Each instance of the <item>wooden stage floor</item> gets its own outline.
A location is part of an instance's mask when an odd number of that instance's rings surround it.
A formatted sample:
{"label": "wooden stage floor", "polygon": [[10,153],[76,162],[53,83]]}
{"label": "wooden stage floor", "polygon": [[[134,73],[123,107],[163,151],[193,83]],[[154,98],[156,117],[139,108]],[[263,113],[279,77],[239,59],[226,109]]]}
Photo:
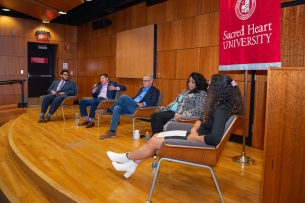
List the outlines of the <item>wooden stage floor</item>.
{"label": "wooden stage floor", "polygon": [[[132,141],[132,119],[122,118],[117,131],[117,138],[100,140],[99,136],[105,133],[109,127],[110,117],[105,117],[101,122],[101,127],[97,128],[97,119],[95,127],[88,129],[76,125],[71,109],[65,109],[66,123],[62,119],[60,109],[58,113],[58,120],[54,115],[49,123],[37,123],[40,107],[28,107],[26,113],[14,120],[8,137],[13,156],[16,162],[29,178],[51,197],[56,202],[65,201],[66,196],[77,202],[133,202],[146,202],[152,182],[151,158],[138,166],[137,170],[129,179],[125,179],[122,172],[118,172],[113,169],[111,162],[106,155],[106,151],[125,152],[132,151],[145,143],[145,139]],[[152,202],[221,202],[213,182],[210,172],[206,169],[180,164],[168,162],[162,163],[152,198]],[[255,159],[255,164],[245,166],[232,162],[231,157],[241,154],[241,145],[229,142],[226,147],[217,165],[214,170],[225,201],[229,203],[260,203],[260,187],[262,176],[262,166],[263,150],[246,147],[246,154]],[[150,123],[142,122],[143,127],[141,133],[150,132]],[[78,112],[78,106],[74,107]]]}

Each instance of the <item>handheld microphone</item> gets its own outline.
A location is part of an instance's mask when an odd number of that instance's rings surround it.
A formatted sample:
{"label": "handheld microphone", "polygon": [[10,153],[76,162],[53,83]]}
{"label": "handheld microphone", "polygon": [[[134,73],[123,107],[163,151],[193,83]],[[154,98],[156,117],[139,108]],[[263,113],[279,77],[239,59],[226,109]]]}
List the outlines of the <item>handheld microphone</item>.
{"label": "handheld microphone", "polygon": [[101,82],[98,82],[97,85],[95,85],[92,89],[96,88],[97,86],[101,84]]}

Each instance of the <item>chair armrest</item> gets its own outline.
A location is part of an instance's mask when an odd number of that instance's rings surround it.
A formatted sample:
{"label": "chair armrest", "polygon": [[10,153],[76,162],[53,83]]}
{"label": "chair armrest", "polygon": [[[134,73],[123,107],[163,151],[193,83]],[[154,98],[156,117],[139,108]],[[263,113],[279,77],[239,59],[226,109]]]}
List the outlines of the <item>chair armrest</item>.
{"label": "chair armrest", "polygon": [[176,120],[176,122],[180,122],[193,124],[201,117],[195,116],[190,117],[184,116]]}
{"label": "chair armrest", "polygon": [[150,118],[151,114],[152,114],[156,111],[155,110],[159,108],[160,107],[155,106],[151,106],[149,107],[141,107],[137,109],[131,117],[139,117]]}
{"label": "chair armrest", "polygon": [[61,105],[73,105],[75,100],[77,97],[78,96],[69,96],[65,97],[66,98],[62,101]]}
{"label": "chair armrest", "polygon": [[93,97],[83,97],[82,100],[88,100],[93,99]]}
{"label": "chair armrest", "polygon": [[117,100],[102,100],[99,104],[96,109],[106,109],[113,105],[116,101]]}
{"label": "chair armrest", "polygon": [[196,121],[201,117],[195,116],[190,116],[192,117],[185,116],[183,116],[176,121]]}

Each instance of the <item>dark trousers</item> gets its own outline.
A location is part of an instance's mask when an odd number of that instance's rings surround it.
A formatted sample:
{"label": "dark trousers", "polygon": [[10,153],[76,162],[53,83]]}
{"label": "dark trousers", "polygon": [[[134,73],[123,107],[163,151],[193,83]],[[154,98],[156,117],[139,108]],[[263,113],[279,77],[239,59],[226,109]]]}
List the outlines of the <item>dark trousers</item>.
{"label": "dark trousers", "polygon": [[152,132],[153,134],[161,132],[163,132],[163,127],[168,121],[174,117],[175,114],[176,113],[170,110],[169,111],[157,112],[152,114],[151,117],[151,124]]}
{"label": "dark trousers", "polygon": [[99,104],[102,100],[105,100],[105,98],[101,97],[96,98],[98,99],[87,99],[89,100],[84,99],[80,100],[79,105],[81,116],[88,116],[87,109],[86,111],[87,106],[91,106],[90,109],[89,117],[92,118],[96,117],[95,116],[95,112]]}
{"label": "dark trousers", "polygon": [[56,110],[57,110],[61,103],[64,99],[66,97],[57,96],[51,95],[53,94],[49,94],[45,96],[44,97],[42,101],[41,110],[42,115],[43,114],[45,114],[47,110],[49,105],[51,105],[49,110],[48,114],[53,115]]}

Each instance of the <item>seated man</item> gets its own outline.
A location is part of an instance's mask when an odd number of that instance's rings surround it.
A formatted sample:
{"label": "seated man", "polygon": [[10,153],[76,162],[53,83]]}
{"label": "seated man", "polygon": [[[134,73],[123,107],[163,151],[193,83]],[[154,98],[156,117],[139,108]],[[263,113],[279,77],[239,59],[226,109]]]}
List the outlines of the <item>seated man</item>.
{"label": "seated man", "polygon": [[[84,99],[80,100],[79,105],[81,116],[85,116],[85,120],[77,125],[82,126],[86,125],[86,128],[90,128],[94,126],[94,121],[95,113],[96,109],[101,101],[107,99],[115,99],[116,94],[116,90],[126,90],[126,88],[124,85],[120,85],[118,84],[114,81],[109,81],[108,76],[107,74],[101,74],[99,77],[100,81],[99,83],[94,85],[92,91],[92,95],[93,99]],[[90,111],[89,118],[86,108],[87,106],[91,106]]]}
{"label": "seated man", "polygon": [[[64,99],[68,96],[72,96],[76,95],[77,89],[77,88],[74,82],[70,81],[69,80],[69,71],[65,69],[64,68],[61,72],[61,80],[57,81],[54,81],[48,89],[47,91],[49,94],[45,96],[44,97],[42,101],[40,118],[39,116],[38,123],[44,122],[43,123],[50,121],[50,118],[58,108]],[[45,117],[45,114],[47,110],[50,104],[50,108],[48,113]]]}
{"label": "seated man", "polygon": [[133,114],[138,107],[155,106],[157,105],[160,92],[158,89],[153,86],[152,87],[153,82],[153,78],[151,75],[145,74],[143,78],[143,87],[139,89],[138,93],[134,98],[130,98],[128,95],[124,95],[119,98],[110,108],[106,109],[101,109],[97,110],[98,113],[102,115],[111,115],[112,113],[112,118],[110,126],[110,130],[107,131],[105,135],[100,136],[100,139],[112,138],[116,137],[116,131],[117,127],[120,117],[121,114]]}

